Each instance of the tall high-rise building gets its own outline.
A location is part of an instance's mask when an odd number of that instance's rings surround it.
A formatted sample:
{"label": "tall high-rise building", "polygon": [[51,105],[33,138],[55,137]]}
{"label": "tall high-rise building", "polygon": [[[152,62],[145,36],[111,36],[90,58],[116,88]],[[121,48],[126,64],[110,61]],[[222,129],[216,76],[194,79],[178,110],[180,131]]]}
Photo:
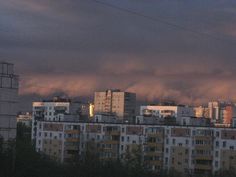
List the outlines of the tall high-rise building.
{"label": "tall high-rise building", "polygon": [[18,93],[18,84],[19,80],[17,75],[15,75],[14,70],[14,65],[10,63],[2,62],[0,62],[0,137],[1,137],[6,141],[17,138],[16,137],[16,119],[17,113]]}
{"label": "tall high-rise building", "polygon": [[95,92],[94,101],[94,113],[97,114],[101,114],[105,113],[110,114],[114,114],[118,117],[122,119],[125,119],[132,120],[135,115],[136,101],[136,94],[134,93],[127,92],[123,92],[119,90],[105,90],[107,91],[99,92]]}
{"label": "tall high-rise building", "polygon": [[220,104],[221,106],[220,102],[216,101],[212,102],[210,102],[208,103],[209,113],[209,117],[212,121],[213,122],[218,122],[220,118]]}
{"label": "tall high-rise building", "polygon": [[230,125],[232,122],[232,118],[235,117],[236,112],[236,108],[234,104],[230,102],[222,102],[217,101],[213,102],[210,102],[208,103],[209,115],[210,118],[213,123],[224,124]]}

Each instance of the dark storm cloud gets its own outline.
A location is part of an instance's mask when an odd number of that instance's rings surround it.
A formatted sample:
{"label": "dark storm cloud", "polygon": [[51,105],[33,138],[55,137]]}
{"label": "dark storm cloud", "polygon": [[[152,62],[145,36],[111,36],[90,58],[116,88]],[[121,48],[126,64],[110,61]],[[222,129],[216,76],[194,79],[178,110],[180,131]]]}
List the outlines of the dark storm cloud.
{"label": "dark storm cloud", "polygon": [[[99,0],[115,6],[112,7],[92,0],[6,0],[0,0],[0,56],[2,60],[8,60],[15,63],[17,67],[17,71],[21,76],[21,84],[20,93],[24,95],[31,94],[50,95],[56,92],[64,92],[71,96],[83,95],[88,96],[92,94],[94,90],[109,88],[119,88],[137,92],[140,99],[146,99],[151,100],[163,98],[174,99],[186,103],[200,103],[212,99],[236,99],[235,83],[236,51],[236,2],[232,0],[198,0],[194,1],[178,0],[169,1],[165,0]],[[126,11],[133,11],[137,13],[131,13]]]}

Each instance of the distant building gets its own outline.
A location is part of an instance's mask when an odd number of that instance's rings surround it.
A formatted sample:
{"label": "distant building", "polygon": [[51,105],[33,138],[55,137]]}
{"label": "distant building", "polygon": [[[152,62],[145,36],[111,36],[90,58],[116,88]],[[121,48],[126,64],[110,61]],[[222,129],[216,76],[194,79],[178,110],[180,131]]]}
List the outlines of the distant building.
{"label": "distant building", "polygon": [[37,130],[37,122],[40,121],[71,121],[75,122],[82,121],[87,121],[89,112],[89,105],[88,103],[84,103],[78,102],[77,101],[73,102],[71,100],[58,97],[55,97],[51,100],[45,100],[41,102],[33,102],[32,123],[32,139],[35,139]]}
{"label": "distant building", "polygon": [[136,94],[134,93],[127,92],[123,92],[119,90],[105,90],[107,91],[99,92],[95,92],[94,101],[94,114],[105,114],[103,113],[111,114],[115,114],[119,119],[130,120],[128,121],[133,121],[135,116],[136,100]]}
{"label": "distant building", "polygon": [[235,116],[232,120],[232,127],[236,128],[236,118]]}
{"label": "distant building", "polygon": [[28,112],[24,113],[21,113],[17,115],[17,123],[21,123],[28,127],[31,127],[32,125],[32,114]]}
{"label": "distant building", "polygon": [[180,105],[172,106],[165,106],[159,105],[153,106],[153,105],[151,106],[141,106],[140,109],[140,115],[145,117],[150,116],[158,117],[166,119],[171,118],[175,118],[177,124],[180,124],[182,116],[183,117],[193,117],[194,115],[193,108],[191,107]]}
{"label": "distant building", "polygon": [[194,116],[198,118],[209,118],[210,117],[209,112],[209,108],[207,107],[200,106],[198,107],[194,107]]}
{"label": "distant building", "polygon": [[89,116],[90,118],[94,117],[94,104],[90,103],[89,106]]}
{"label": "distant building", "polygon": [[17,75],[15,75],[14,70],[14,65],[10,63],[2,62],[0,62],[0,137],[7,141],[8,140],[15,139],[16,137],[16,119],[17,113],[18,93],[18,89],[19,79]]}
{"label": "distant building", "polygon": [[212,102],[209,102],[208,106],[209,112],[209,116],[212,122],[218,125],[220,125],[220,124],[224,126],[230,126],[232,122],[232,118],[235,117],[236,113],[236,108],[235,104],[234,104],[230,102],[225,102],[216,101]]}
{"label": "distant building", "polygon": [[213,122],[219,122],[220,118],[220,111],[221,103],[217,101],[213,101],[215,102],[210,102],[208,103],[209,113],[209,117],[212,121]]}
{"label": "distant building", "polygon": [[236,109],[235,105],[231,104],[232,105],[228,105],[223,108],[222,123],[225,124],[231,124],[232,122],[233,117],[236,117]]}

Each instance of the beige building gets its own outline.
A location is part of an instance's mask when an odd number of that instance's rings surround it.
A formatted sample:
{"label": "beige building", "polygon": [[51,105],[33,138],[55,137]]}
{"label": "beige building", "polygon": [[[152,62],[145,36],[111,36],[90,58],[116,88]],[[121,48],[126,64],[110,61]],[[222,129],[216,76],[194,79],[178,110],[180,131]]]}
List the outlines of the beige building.
{"label": "beige building", "polygon": [[9,63],[4,62],[0,62],[0,137],[7,141],[8,140],[15,139],[16,135],[16,120],[17,112],[18,92],[18,78],[19,77],[14,74],[14,65]]}
{"label": "beige building", "polygon": [[195,117],[200,118],[204,117],[205,118],[209,118],[210,117],[209,112],[209,108],[201,106],[197,107],[195,107],[194,110]]}
{"label": "beige building", "polygon": [[136,95],[135,93],[123,92],[119,90],[106,90],[108,91],[99,92],[95,92],[94,101],[94,113],[97,114],[103,114],[105,113],[110,114],[114,114],[118,117],[122,119],[124,118],[125,119],[132,120],[135,115],[136,99]]}

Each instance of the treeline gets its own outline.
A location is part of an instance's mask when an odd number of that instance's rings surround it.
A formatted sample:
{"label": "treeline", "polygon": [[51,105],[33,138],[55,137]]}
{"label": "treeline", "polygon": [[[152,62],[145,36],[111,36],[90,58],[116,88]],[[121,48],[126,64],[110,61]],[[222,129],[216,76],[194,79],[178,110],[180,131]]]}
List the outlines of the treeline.
{"label": "treeline", "polygon": [[[138,150],[131,154],[127,154],[126,160],[125,162],[115,161],[111,161],[101,162],[94,153],[89,153],[93,151],[88,150],[88,153],[84,156],[83,160],[77,161],[75,160],[73,163],[64,165],[55,162],[51,160],[47,157],[35,152],[30,139],[31,139],[30,129],[21,124],[18,124],[17,133],[17,137],[16,142],[10,142],[6,146],[0,138],[0,177],[181,177],[182,175],[175,171],[171,171],[168,173],[163,171],[161,174],[155,174],[148,171],[144,169],[141,160],[140,154]],[[220,173],[215,177],[220,177],[224,176],[231,177],[235,177],[236,175],[235,170],[225,171]],[[210,175],[205,175],[208,177]]]}

